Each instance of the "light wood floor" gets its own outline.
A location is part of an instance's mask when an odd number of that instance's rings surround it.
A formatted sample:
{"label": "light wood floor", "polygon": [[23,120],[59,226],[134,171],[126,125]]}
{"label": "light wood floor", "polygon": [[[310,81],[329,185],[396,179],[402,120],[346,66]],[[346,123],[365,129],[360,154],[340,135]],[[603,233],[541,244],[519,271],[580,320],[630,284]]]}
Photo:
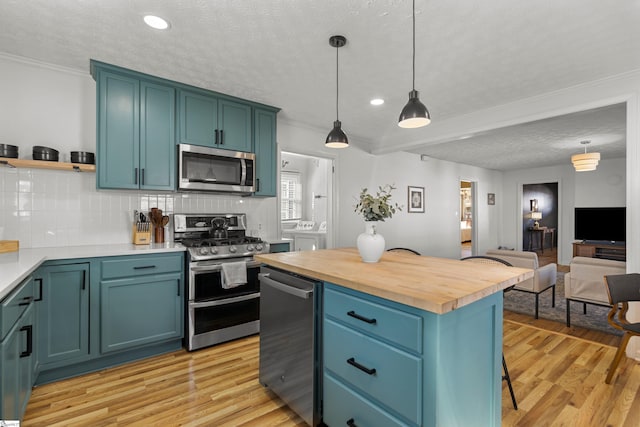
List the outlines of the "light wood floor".
{"label": "light wood floor", "polygon": [[[193,352],[179,351],[119,367],[35,388],[22,426],[175,426],[304,426],[304,422],[277,398],[258,383],[258,335]],[[561,323],[505,312],[504,331],[504,350],[519,406],[519,411],[513,410],[507,388],[503,382],[503,426],[638,426],[640,418],[640,365],[631,359],[623,360],[612,385],[605,385],[604,378],[619,338],[608,334],[566,327]]]}

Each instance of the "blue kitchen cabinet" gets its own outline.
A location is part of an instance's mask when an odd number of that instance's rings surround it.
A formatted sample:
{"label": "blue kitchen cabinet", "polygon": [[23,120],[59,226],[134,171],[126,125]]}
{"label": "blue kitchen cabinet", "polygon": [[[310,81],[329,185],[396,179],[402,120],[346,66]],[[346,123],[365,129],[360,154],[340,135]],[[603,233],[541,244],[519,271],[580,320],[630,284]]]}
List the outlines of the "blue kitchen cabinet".
{"label": "blue kitchen cabinet", "polygon": [[183,313],[184,291],[182,262],[183,258],[181,254],[116,257],[101,260],[100,300],[100,351],[104,354],[138,347],[154,343],[179,339],[183,337]]}
{"label": "blue kitchen cabinet", "polygon": [[35,280],[41,287],[41,299],[36,302],[38,323],[37,346],[38,361],[42,370],[78,363],[89,358],[89,329],[90,263],[71,263],[58,265],[46,265],[38,269],[35,275]]}
{"label": "blue kitchen cabinet", "polygon": [[181,90],[179,96],[179,143],[197,145],[246,152],[251,152],[252,140],[251,105],[215,96],[211,93],[186,90]]}
{"label": "blue kitchen cabinet", "polygon": [[290,242],[280,241],[278,242],[268,242],[269,246],[269,253],[273,253],[288,252],[290,251]]}
{"label": "blue kitchen cabinet", "polygon": [[176,159],[175,138],[175,88],[152,81],[144,80],[134,73],[111,72],[109,68],[92,63],[92,69],[97,82],[97,187],[101,189],[127,189],[176,190],[175,163]]}
{"label": "blue kitchen cabinet", "polygon": [[254,140],[253,149],[256,155],[256,191],[253,195],[268,197],[276,196],[277,192],[277,154],[276,131],[276,112],[270,110],[259,108],[254,108]]}
{"label": "blue kitchen cabinet", "polygon": [[325,282],[324,297],[323,343],[323,420],[327,425],[406,426],[471,425],[500,426],[501,414],[502,294],[497,293],[445,314],[439,315]]}
{"label": "blue kitchen cabinet", "polygon": [[29,277],[0,304],[0,403],[0,420],[22,420],[35,378],[36,358],[33,352],[35,319],[33,303],[34,297],[33,279]]}

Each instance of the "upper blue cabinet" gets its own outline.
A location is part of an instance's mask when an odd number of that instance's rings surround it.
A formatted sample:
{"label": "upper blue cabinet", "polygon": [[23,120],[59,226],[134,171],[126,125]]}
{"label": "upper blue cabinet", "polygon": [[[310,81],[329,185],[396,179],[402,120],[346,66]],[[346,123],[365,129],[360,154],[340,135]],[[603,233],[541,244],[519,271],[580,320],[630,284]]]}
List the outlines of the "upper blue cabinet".
{"label": "upper blue cabinet", "polygon": [[240,103],[206,94],[193,91],[181,90],[179,97],[179,143],[198,145],[238,151],[251,152],[252,140],[251,105]]}
{"label": "upper blue cabinet", "polygon": [[97,83],[97,136],[96,149],[97,189],[138,189],[176,191],[177,168],[177,143],[206,146],[230,150],[256,153],[258,186],[257,196],[276,196],[277,149],[275,136],[277,108],[238,99],[222,94],[91,60],[90,67],[92,75]]}
{"label": "upper blue cabinet", "polygon": [[175,111],[175,88],[137,77],[113,72],[97,67],[96,73],[97,89],[97,176],[96,183],[98,188],[112,189],[176,190]]}

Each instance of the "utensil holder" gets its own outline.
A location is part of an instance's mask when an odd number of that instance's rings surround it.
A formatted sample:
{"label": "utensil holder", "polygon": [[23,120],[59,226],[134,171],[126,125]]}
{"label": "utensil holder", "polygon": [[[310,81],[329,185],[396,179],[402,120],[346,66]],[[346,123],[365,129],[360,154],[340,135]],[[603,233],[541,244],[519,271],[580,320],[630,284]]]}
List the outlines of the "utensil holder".
{"label": "utensil holder", "polygon": [[164,243],[164,228],[160,225],[154,225],[154,243]]}
{"label": "utensil holder", "polygon": [[137,226],[135,223],[132,228],[133,236],[133,244],[138,245],[147,245],[151,243],[151,232],[149,231],[139,231]]}

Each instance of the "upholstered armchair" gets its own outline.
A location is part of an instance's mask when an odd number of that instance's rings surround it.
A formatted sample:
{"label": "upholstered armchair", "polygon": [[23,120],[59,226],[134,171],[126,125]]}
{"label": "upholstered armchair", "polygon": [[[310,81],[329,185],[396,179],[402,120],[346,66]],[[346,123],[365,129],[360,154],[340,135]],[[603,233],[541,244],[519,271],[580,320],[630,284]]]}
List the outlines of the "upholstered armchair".
{"label": "upholstered armchair", "polygon": [[515,267],[526,268],[534,270],[534,277],[516,285],[513,290],[535,294],[535,318],[538,319],[539,305],[539,294],[547,289],[551,289],[552,295],[552,306],[555,306],[555,289],[557,273],[557,265],[553,263],[540,267],[537,254],[534,252],[503,250],[489,250],[485,255],[505,260]]}
{"label": "upholstered armchair", "polygon": [[574,301],[583,303],[583,313],[586,314],[586,304],[590,304],[609,307],[610,303],[604,278],[605,275],[617,275],[626,273],[626,263],[622,261],[584,257],[574,257],[570,264],[570,272],[566,274],[564,278],[565,286],[565,294],[567,309],[566,325],[570,327],[570,302]]}

